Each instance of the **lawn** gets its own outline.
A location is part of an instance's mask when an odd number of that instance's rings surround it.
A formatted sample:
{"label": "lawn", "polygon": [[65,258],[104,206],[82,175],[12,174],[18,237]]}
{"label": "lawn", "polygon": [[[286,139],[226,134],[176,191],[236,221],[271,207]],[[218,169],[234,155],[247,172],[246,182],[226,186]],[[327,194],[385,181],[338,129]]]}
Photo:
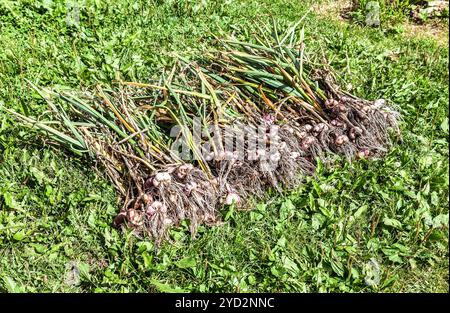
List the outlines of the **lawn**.
{"label": "lawn", "polygon": [[[0,111],[0,291],[19,292],[153,292],[157,291],[238,292],[448,292],[448,224],[449,220],[448,105],[449,98],[448,45],[431,38],[404,33],[398,24],[383,23],[381,28],[370,28],[311,10],[304,21],[306,41],[309,50],[325,56],[338,73],[341,86],[364,99],[385,98],[395,103],[402,115],[402,137],[383,159],[338,162],[331,168],[319,165],[315,176],[308,178],[297,188],[253,202],[251,210],[223,209],[224,223],[211,227],[201,226],[195,238],[190,237],[187,222],[170,231],[170,240],[158,247],[152,241],[112,227],[112,221],[119,210],[116,193],[104,174],[87,165],[83,158],[62,152]],[[23,0],[0,2],[0,105],[37,117],[44,113],[46,105],[31,89],[26,79],[40,86],[57,86],[80,90],[92,89],[98,84],[109,86],[117,79],[146,82],[158,78],[161,68],[172,65],[176,53],[192,60],[215,45],[214,37],[233,33],[243,39],[250,39],[257,23],[270,21],[271,15],[286,25],[299,20],[316,1],[275,0],[165,1],[161,0],[147,1],[42,1]],[[85,3],[77,8],[72,2]]]}

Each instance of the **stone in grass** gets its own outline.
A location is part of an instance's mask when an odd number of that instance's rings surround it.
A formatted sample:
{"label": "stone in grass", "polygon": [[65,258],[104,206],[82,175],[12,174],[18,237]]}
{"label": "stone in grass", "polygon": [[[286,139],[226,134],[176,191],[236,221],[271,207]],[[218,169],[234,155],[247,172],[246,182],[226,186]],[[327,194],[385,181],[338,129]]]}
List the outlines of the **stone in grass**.
{"label": "stone in grass", "polygon": [[379,27],[380,25],[380,5],[378,1],[369,1],[366,6],[366,13],[367,11],[365,22],[367,26],[374,27]]}
{"label": "stone in grass", "polygon": [[443,12],[448,12],[449,8],[449,3],[448,1],[444,1],[440,0],[442,1],[432,1],[428,2],[426,7],[419,10],[419,13],[426,16],[431,17],[437,17],[441,16],[445,13]]}
{"label": "stone in grass", "polygon": [[66,271],[65,284],[69,286],[75,286],[79,284],[80,282],[80,272],[78,267],[76,263],[74,262],[69,262],[66,267]]}

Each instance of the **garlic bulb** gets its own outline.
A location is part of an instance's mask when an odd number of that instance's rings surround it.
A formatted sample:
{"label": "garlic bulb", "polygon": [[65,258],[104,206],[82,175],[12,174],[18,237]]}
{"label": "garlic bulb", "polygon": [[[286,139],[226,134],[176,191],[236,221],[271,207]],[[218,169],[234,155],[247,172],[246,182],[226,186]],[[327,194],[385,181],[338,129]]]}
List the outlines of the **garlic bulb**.
{"label": "garlic bulb", "polygon": [[298,132],[297,135],[300,139],[302,139],[308,136],[308,133],[305,131],[301,131],[303,132]]}
{"label": "garlic bulb", "polygon": [[316,138],[312,136],[308,136],[304,138],[301,143],[301,148],[304,150],[308,150],[313,143],[315,142]]}
{"label": "garlic bulb", "polygon": [[155,208],[152,206],[148,206],[146,210],[146,214],[150,217],[152,217],[156,212]]}
{"label": "garlic bulb", "polygon": [[193,169],[193,165],[191,164],[184,164],[180,166],[179,166],[177,170],[177,177],[180,179],[184,179],[189,172]]}
{"label": "garlic bulb", "polygon": [[303,127],[303,129],[307,132],[311,131],[313,128],[313,126],[309,124],[305,124]]}
{"label": "garlic bulb", "polygon": [[313,130],[315,133],[319,133],[325,130],[326,130],[327,126],[325,123],[319,123],[314,126]]}
{"label": "garlic bulb", "polygon": [[232,192],[228,194],[225,201],[225,204],[230,205],[234,203],[240,203],[240,198],[238,194]]}
{"label": "garlic bulb", "polygon": [[142,199],[143,199],[144,204],[146,205],[150,205],[153,201],[153,197],[149,194],[144,194]]}
{"label": "garlic bulb", "polygon": [[156,188],[157,187],[162,184],[166,185],[170,184],[171,180],[171,177],[169,173],[165,172],[158,172],[153,179],[153,184]]}
{"label": "garlic bulb", "polygon": [[327,99],[325,102],[325,106],[327,109],[331,109],[340,103],[337,100],[333,99]]}
{"label": "garlic bulb", "polygon": [[345,135],[341,135],[337,137],[335,141],[336,145],[341,145],[345,144],[349,142],[349,138]]}
{"label": "garlic bulb", "polygon": [[141,212],[133,209],[129,209],[127,213],[127,218],[130,223],[136,226],[140,226],[143,225],[143,220]]}

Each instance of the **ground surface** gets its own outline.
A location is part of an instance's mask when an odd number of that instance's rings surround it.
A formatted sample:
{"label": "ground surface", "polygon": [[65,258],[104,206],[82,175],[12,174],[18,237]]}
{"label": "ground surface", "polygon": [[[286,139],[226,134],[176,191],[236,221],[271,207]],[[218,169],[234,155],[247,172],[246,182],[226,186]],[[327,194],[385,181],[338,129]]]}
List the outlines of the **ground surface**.
{"label": "ground surface", "polygon": [[[325,54],[339,74],[341,85],[359,96],[371,99],[383,97],[396,104],[403,115],[403,141],[397,143],[384,159],[340,165],[333,169],[319,169],[316,177],[307,179],[298,189],[255,205],[252,212],[228,212],[224,225],[202,229],[193,241],[187,233],[187,224],[171,231],[172,240],[158,249],[150,241],[110,227],[112,219],[118,211],[114,191],[108,182],[80,159],[62,154],[0,112],[0,291],[120,292],[135,291],[317,291],[448,292],[448,47],[427,36],[410,36],[387,24],[380,29],[369,29],[348,21],[340,21],[313,10],[305,20],[306,41],[310,51]],[[44,112],[46,105],[29,90],[26,79],[43,86],[63,85],[72,88],[91,88],[98,83],[108,84],[117,77],[144,82],[158,75],[158,69],[172,62],[171,53],[176,52],[191,57],[213,46],[211,33],[235,33],[250,39],[256,20],[269,21],[270,14],[288,24],[297,21],[310,7],[305,1],[216,1],[216,5],[195,6],[193,1],[133,1],[86,1],[79,11],[80,23],[76,24],[77,11],[63,1],[44,1],[40,4],[29,1],[1,1],[0,6],[0,104],[38,116]]]}
{"label": "ground surface", "polygon": [[[406,7],[402,9],[383,6],[383,2],[389,2],[389,0],[380,0],[382,6],[381,13],[382,28],[386,27],[388,31],[402,33],[404,36],[412,38],[434,38],[439,45],[448,45],[449,32],[448,23],[448,19],[430,19],[425,21],[417,20],[411,16],[411,7]],[[323,0],[316,2],[313,6],[314,12],[326,18],[340,21],[344,23],[352,22],[364,24],[365,14],[364,5],[359,3],[369,1],[347,0]]]}

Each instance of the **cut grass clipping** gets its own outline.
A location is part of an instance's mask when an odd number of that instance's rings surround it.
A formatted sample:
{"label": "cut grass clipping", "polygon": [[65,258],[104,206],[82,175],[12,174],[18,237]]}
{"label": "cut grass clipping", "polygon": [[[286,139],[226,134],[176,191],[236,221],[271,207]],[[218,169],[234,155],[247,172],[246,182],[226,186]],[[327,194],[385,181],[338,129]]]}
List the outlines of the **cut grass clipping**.
{"label": "cut grass clipping", "polygon": [[[223,51],[214,51],[195,63],[180,59],[170,71],[163,73],[160,81],[154,84],[122,82],[112,90],[97,87],[95,91],[75,94],[39,88],[30,83],[48,104],[50,109],[49,118],[45,122],[2,107],[25,125],[39,130],[61,146],[76,154],[87,155],[93,167],[99,162],[121,196],[123,207],[113,223],[134,228],[138,234],[147,234],[158,242],[167,237],[167,228],[187,219],[193,236],[199,224],[214,224],[221,218],[218,210],[222,204],[243,206],[250,196],[263,197],[269,189],[278,191],[296,186],[304,176],[314,174],[317,159],[328,165],[336,154],[345,156],[347,160],[382,156],[390,146],[390,128],[399,136],[398,121],[399,115],[381,99],[369,101],[358,98],[339,89],[332,71],[319,55],[311,55],[305,50],[303,29],[297,29],[298,22],[286,31],[280,31],[275,22],[270,26],[265,26],[250,44],[232,39],[219,40]],[[181,147],[187,147],[181,154],[177,149],[181,142]],[[200,129],[202,136],[197,135],[195,129]]]}

